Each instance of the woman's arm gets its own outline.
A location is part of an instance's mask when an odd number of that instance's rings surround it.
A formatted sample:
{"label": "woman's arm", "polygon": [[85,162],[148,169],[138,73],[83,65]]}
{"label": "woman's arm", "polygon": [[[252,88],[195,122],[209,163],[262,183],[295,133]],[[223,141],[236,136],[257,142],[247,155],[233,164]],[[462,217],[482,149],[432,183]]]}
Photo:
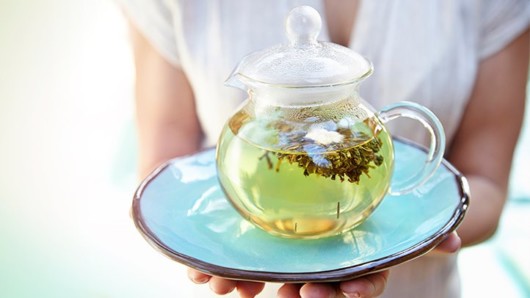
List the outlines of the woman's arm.
{"label": "woman's arm", "polygon": [[171,158],[195,152],[200,148],[202,133],[195,109],[193,91],[183,71],[167,62],[134,26],[130,26],[134,52],[136,72],[136,113],[139,141],[139,173],[143,178],[153,169],[161,163]]}
{"label": "woman's arm", "polygon": [[458,231],[464,245],[471,245],[485,240],[495,233],[507,195],[509,178],[514,149],[518,139],[523,119],[525,100],[525,93],[528,75],[530,35],[528,30],[499,52],[480,63],[477,79],[472,94],[461,123],[449,152],[448,158],[468,179],[471,191],[471,200],[470,207],[464,220]]}
{"label": "woman's arm", "polygon": [[[141,176],[144,177],[159,164],[171,158],[196,152],[200,148],[202,137],[202,131],[196,113],[193,92],[184,72],[180,69],[168,63],[135,27],[131,24],[130,28],[134,52],[136,72],[135,96],[136,100],[136,114],[138,130],[140,153],[139,160],[140,166],[139,171]],[[212,289],[215,293],[222,294],[229,293],[235,288],[245,295],[252,296],[262,291],[264,283],[233,281],[204,274],[190,268],[189,273],[193,281],[197,283],[204,283],[209,282]]]}

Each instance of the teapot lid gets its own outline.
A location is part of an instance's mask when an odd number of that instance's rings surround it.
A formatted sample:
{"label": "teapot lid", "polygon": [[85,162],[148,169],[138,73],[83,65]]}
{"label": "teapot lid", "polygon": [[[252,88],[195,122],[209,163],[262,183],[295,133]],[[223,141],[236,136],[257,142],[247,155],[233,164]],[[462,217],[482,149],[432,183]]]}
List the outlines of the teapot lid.
{"label": "teapot lid", "polygon": [[252,82],[259,83],[277,85],[284,87],[314,87],[350,84],[358,81],[370,75],[372,71],[371,62],[359,54],[348,48],[329,42],[320,42],[316,39],[322,27],[322,21],[320,15],[314,8],[307,6],[299,6],[290,11],[286,20],[286,31],[289,43],[276,46],[252,53],[244,58],[234,72]]}

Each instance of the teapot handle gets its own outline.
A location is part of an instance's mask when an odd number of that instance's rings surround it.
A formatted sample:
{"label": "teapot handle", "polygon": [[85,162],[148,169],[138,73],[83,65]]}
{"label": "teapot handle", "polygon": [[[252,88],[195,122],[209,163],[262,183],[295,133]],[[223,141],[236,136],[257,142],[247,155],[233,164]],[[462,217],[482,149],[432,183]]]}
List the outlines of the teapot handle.
{"label": "teapot handle", "polygon": [[434,173],[440,164],[443,158],[445,147],[445,136],[443,127],[438,118],[427,108],[419,104],[405,101],[392,104],[383,108],[378,114],[379,119],[385,123],[400,117],[410,118],[418,121],[430,132],[430,145],[426,160],[424,165],[420,171],[389,189],[390,195],[402,195],[410,192],[427,181]]}

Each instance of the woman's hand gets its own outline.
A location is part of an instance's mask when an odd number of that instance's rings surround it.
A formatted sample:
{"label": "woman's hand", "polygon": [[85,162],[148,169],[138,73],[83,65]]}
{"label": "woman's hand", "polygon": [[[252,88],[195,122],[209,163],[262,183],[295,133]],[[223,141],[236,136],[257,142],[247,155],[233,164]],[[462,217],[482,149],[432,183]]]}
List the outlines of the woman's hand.
{"label": "woman's hand", "polygon": [[[359,278],[338,283],[308,283],[304,284],[286,283],[278,290],[278,297],[285,298],[318,298],[341,297],[362,297],[366,298],[375,297],[382,294],[384,290],[389,272],[390,271],[386,270],[381,272],[370,274]],[[213,292],[220,295],[227,294],[237,289],[241,298],[252,298],[259,294],[263,289],[265,284],[260,282],[241,281],[231,280],[205,274],[190,268],[188,271],[188,276],[194,283],[201,284],[208,283]]]}
{"label": "woman's hand", "polygon": [[461,247],[462,245],[462,241],[461,239],[456,232],[452,232],[452,233],[448,235],[446,239],[439,244],[433,251],[432,253],[436,253],[440,254],[445,253],[454,253],[458,251]]}
{"label": "woman's hand", "polygon": [[389,270],[383,271],[367,275],[355,279],[339,282],[341,283],[317,283],[295,284],[285,284],[278,290],[278,297],[285,298],[318,298],[341,297],[360,297],[367,298],[376,297],[382,294],[385,288],[388,278]]}
{"label": "woman's hand", "polygon": [[209,283],[211,290],[215,293],[221,295],[227,294],[231,292],[236,288],[239,293],[240,297],[245,298],[252,298],[259,294],[263,289],[265,284],[261,282],[241,281],[234,280],[213,276],[208,275],[194,269],[190,268],[188,270],[188,276],[193,283],[200,284]]}

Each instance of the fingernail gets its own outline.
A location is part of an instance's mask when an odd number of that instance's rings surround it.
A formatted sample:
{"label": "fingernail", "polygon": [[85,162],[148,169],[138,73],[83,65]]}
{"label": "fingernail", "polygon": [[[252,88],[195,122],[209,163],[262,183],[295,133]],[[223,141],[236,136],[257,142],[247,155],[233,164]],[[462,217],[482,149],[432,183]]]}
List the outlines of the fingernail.
{"label": "fingernail", "polygon": [[207,283],[209,281],[209,277],[201,276],[203,277],[194,277],[193,280],[195,283],[202,284]]}
{"label": "fingernail", "polygon": [[344,295],[348,298],[361,298],[361,295],[357,292],[351,293],[347,293],[343,292]]}

